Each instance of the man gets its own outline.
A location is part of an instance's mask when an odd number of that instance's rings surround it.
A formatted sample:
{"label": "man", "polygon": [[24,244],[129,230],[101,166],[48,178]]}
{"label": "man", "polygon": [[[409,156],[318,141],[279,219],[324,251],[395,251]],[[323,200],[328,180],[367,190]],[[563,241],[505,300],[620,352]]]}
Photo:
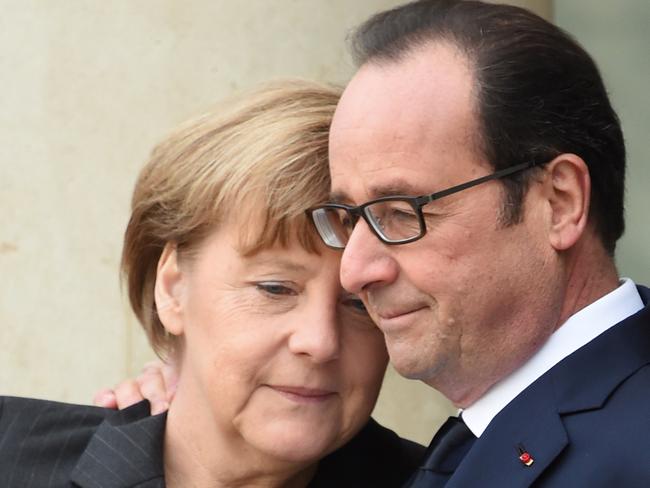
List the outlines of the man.
{"label": "man", "polygon": [[311,213],[325,243],[344,249],[341,267],[342,286],[360,296],[385,337],[393,366],[402,374],[436,388],[462,409],[462,420],[451,419],[433,441],[423,467],[413,476],[410,486],[491,487],[548,486],[650,486],[650,290],[619,279],[613,258],[616,242],[623,232],[625,152],[620,126],[593,60],[570,37],[536,15],[515,7],[469,1],[423,0],[376,15],[359,28],[352,43],[360,67],[341,99],[330,132],[332,202]]}

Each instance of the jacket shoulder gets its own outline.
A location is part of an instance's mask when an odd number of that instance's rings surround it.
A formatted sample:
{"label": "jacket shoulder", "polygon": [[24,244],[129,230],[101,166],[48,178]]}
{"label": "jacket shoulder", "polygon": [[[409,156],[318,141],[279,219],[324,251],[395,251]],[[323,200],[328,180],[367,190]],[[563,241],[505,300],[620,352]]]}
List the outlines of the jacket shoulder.
{"label": "jacket shoulder", "polygon": [[135,412],[124,413],[92,406],[76,405],[50,401],[15,397],[0,397],[0,479],[7,480],[3,486],[49,486],[52,482],[68,477],[86,446],[100,424],[105,420],[120,422]]}
{"label": "jacket shoulder", "polygon": [[644,488],[650,485],[650,463],[648,455],[650,451],[650,365],[646,365],[633,374],[613,392],[602,408],[579,412],[565,416],[563,420],[570,442],[566,448],[539,478],[535,486],[562,487],[587,486],[592,487],[606,487],[623,486],[633,488]]}

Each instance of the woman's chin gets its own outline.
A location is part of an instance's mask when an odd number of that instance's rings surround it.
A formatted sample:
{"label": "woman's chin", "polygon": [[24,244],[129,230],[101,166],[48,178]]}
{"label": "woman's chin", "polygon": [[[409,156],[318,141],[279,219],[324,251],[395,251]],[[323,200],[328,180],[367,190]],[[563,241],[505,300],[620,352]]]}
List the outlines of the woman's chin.
{"label": "woman's chin", "polygon": [[247,439],[249,443],[256,445],[258,449],[277,459],[293,463],[309,463],[316,462],[337,448],[345,442],[336,432],[322,428],[322,426],[309,426],[288,425],[284,426],[275,425],[257,432]]}

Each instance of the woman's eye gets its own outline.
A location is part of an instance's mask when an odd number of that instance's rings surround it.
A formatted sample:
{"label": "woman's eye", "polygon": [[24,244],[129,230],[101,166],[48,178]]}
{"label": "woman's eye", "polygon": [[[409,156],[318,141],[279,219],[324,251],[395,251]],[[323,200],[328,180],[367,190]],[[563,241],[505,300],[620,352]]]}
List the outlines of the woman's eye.
{"label": "woman's eye", "polygon": [[352,296],[350,297],[344,297],[342,300],[342,305],[347,310],[347,314],[344,315],[344,323],[347,326],[360,331],[379,331],[376,325],[371,318],[362,300],[356,297]]}
{"label": "woman's eye", "polygon": [[344,305],[345,305],[360,313],[366,314],[368,313],[366,308],[362,300],[358,298],[354,297],[353,297],[348,298],[343,300]]}
{"label": "woman's eye", "polygon": [[291,287],[285,284],[277,282],[260,282],[256,283],[256,287],[261,291],[269,295],[279,296],[288,295],[294,295],[297,293]]}
{"label": "woman's eye", "polygon": [[354,223],[352,219],[350,218],[348,214],[345,214],[345,216],[341,217],[340,221],[343,228],[347,229],[351,229],[354,227]]}

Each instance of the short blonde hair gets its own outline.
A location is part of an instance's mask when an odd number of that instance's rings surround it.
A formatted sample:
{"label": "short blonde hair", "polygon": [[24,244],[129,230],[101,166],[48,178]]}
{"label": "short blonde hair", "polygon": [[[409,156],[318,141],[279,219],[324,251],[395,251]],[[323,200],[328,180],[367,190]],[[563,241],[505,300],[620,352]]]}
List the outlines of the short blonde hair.
{"label": "short blonde hair", "polygon": [[158,145],[138,177],[132,200],[132,213],[125,233],[121,267],[131,305],[157,354],[163,358],[173,350],[173,337],[166,334],[157,314],[154,297],[157,263],[167,242],[175,243],[180,251],[189,252],[221,223],[234,216],[241,222],[241,253],[250,255],[274,245],[286,246],[295,239],[309,252],[318,252],[318,238],[304,210],[326,200],[329,187],[327,148],[329,126],[340,95],[340,88],[301,80],[289,80],[265,85],[236,98],[181,126]]}

